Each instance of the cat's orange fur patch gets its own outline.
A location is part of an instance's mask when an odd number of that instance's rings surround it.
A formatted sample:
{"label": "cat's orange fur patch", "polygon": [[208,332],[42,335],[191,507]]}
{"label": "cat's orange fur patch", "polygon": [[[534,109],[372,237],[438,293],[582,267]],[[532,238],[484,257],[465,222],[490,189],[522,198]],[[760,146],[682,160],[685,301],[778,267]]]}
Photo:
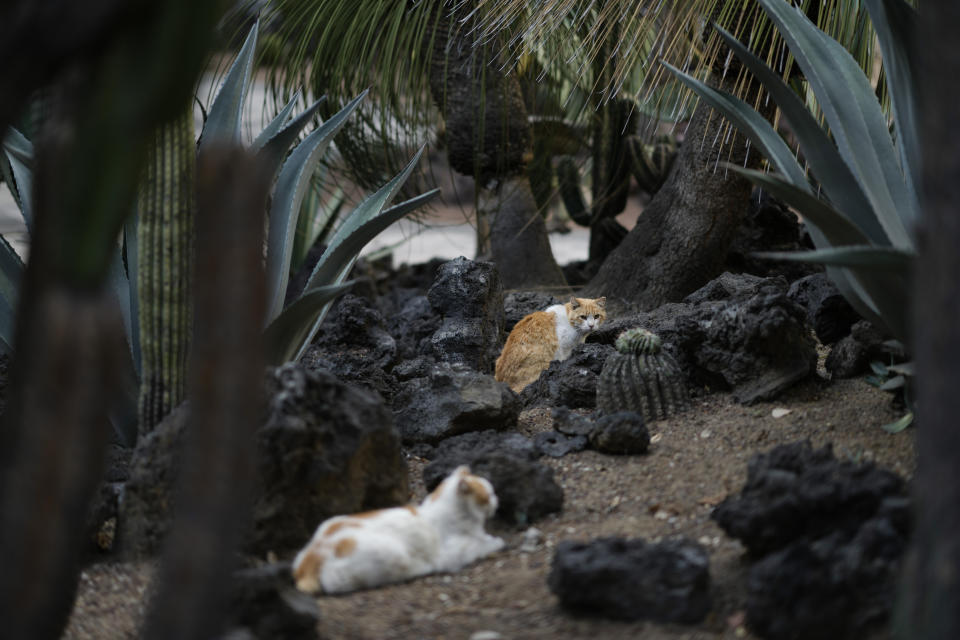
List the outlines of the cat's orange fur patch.
{"label": "cat's orange fur patch", "polygon": [[320,591],[320,585],[319,578],[324,562],[324,556],[320,553],[312,550],[305,554],[301,562],[294,570],[293,574],[296,586],[299,590],[310,593]]}
{"label": "cat's orange fur patch", "polygon": [[378,515],[384,510],[379,509],[377,510],[373,510],[365,512],[358,513],[351,516],[352,518],[363,519],[376,517]]}
{"label": "cat's orange fur patch", "polygon": [[336,543],[334,550],[334,555],[338,558],[346,557],[352,554],[355,550],[357,546],[357,542],[355,538],[349,537],[344,537]]}
{"label": "cat's orange fur patch", "polygon": [[[588,322],[591,317],[595,320],[595,327],[606,320],[605,298],[572,298],[564,306],[565,318],[556,316],[552,311],[536,311],[522,318],[511,331],[495,364],[495,379],[508,384],[513,391],[520,393],[525,387],[534,382],[549,365],[557,353],[559,344],[557,323],[566,323],[575,328],[579,322]],[[568,350],[572,345],[568,344],[563,347]]]}
{"label": "cat's orange fur patch", "polygon": [[417,508],[413,505],[408,504],[403,507],[408,510],[412,515],[417,516],[419,513]]}
{"label": "cat's orange fur patch", "polygon": [[478,504],[483,505],[489,504],[490,496],[487,490],[481,482],[476,477],[469,477],[462,480],[469,489],[469,492],[473,494]]}
{"label": "cat's orange fur patch", "polygon": [[330,525],[323,533],[324,536],[330,536],[345,528],[357,528],[361,526],[361,524],[357,522],[349,520],[341,520]]}

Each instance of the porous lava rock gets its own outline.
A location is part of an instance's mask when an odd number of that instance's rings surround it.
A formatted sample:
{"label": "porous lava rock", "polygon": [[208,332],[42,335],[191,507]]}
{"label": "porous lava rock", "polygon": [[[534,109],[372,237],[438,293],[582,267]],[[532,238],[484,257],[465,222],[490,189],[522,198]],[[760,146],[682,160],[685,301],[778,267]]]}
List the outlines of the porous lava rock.
{"label": "porous lava rock", "polygon": [[[745,404],[771,399],[790,386],[814,373],[817,359],[815,344],[809,333],[804,310],[786,296],[786,281],[781,278],[768,278],[756,284],[756,292],[751,295],[740,293],[729,299],[714,300],[715,292],[702,290],[690,295],[689,301],[699,301],[693,313],[676,318],[677,342],[697,367],[721,378],[731,389],[736,400]],[[705,286],[714,290],[719,288],[715,282]],[[734,277],[727,276],[721,280],[733,281]]]}
{"label": "porous lava rock", "polygon": [[642,414],[634,412],[618,412],[602,416],[597,420],[589,435],[590,447],[603,453],[614,454],[643,454],[649,450],[650,438]]}
{"label": "porous lava rock", "polygon": [[905,488],[903,479],[895,473],[868,463],[864,464],[837,460],[830,445],[815,450],[808,440],[776,447],[768,452],[753,456],[748,463],[746,484],[738,494],[729,496],[715,508],[711,516],[727,533],[741,541],[753,555],[761,555],[779,549],[800,538],[815,539],[840,530],[852,536],[863,522],[877,512],[886,497],[903,497]]}
{"label": "porous lava rock", "polygon": [[285,639],[290,640],[307,640],[318,637],[317,628],[319,614],[316,599],[296,589],[293,583],[290,564],[276,563],[234,572],[231,576],[228,593],[227,619],[232,635],[243,629],[248,636],[261,640]]}
{"label": "porous lava rock", "polygon": [[893,606],[896,580],[910,533],[910,505],[903,479],[870,463],[860,464],[835,459],[829,446],[815,451],[808,441],[780,446],[749,460],[747,483],[738,495],[727,497],[711,515],[726,532],[744,542],[754,563],[748,574],[747,625],[761,637],[773,639],[860,638],[884,625]]}
{"label": "porous lava rock", "polygon": [[525,527],[547,515],[561,510],[563,505],[563,490],[555,480],[553,470],[534,459],[537,454],[531,442],[529,450],[515,443],[499,446],[489,440],[485,446],[474,439],[464,439],[439,449],[434,460],[424,468],[423,479],[427,489],[431,490],[459,465],[468,464],[473,472],[486,478],[491,482],[499,500],[499,507],[495,516],[498,521],[515,527]]}
{"label": "porous lava rock", "polygon": [[819,341],[823,344],[833,344],[849,334],[853,324],[860,320],[860,316],[849,304],[825,273],[816,273],[795,281],[791,284],[787,294],[789,298],[806,309],[808,323],[813,327]]}
{"label": "porous lava rock", "polygon": [[509,293],[504,297],[505,332],[509,333],[520,320],[531,313],[544,310],[549,307],[560,302],[559,299],[550,294],[536,291],[518,291]]}
{"label": "porous lava rock", "polygon": [[376,392],[389,401],[397,391],[397,382],[389,372],[397,359],[397,345],[395,340],[387,331],[383,317],[373,305],[364,298],[348,294],[341,298],[323,324],[315,342],[304,355],[300,362],[307,369],[327,370],[344,382],[353,383]]}
{"label": "porous lava rock", "polygon": [[588,444],[588,440],[587,436],[581,435],[566,435],[557,431],[547,431],[538,433],[534,436],[534,443],[538,451],[545,455],[552,457],[562,457],[570,453],[584,450]]}
{"label": "porous lava rock", "polygon": [[605,617],[622,620],[637,620],[646,619],[663,622],[696,623],[704,619],[710,609],[708,553],[699,544],[683,539],[669,540],[654,545],[641,539],[602,538],[589,542],[563,541],[557,546],[547,584],[563,608],[576,615]]}
{"label": "porous lava rock", "polygon": [[824,365],[833,378],[839,379],[856,377],[868,372],[870,363],[877,360],[883,361],[887,359],[884,344],[884,336],[867,321],[861,320],[851,327],[849,335],[844,337],[835,344],[826,358]]}
{"label": "porous lava rock", "polygon": [[575,347],[570,357],[561,361],[552,361],[549,366],[538,379],[523,389],[520,395],[525,408],[541,406],[564,406],[570,408],[584,408],[591,409],[596,406],[596,386],[606,358],[616,351],[608,345],[587,343]]}
{"label": "porous lava rock", "polygon": [[309,371],[293,363],[274,369],[267,382],[269,404],[266,422],[257,432],[259,487],[255,498],[249,547],[262,553],[268,550],[285,551],[300,548],[321,521],[334,515],[397,505],[406,502],[409,492],[407,468],[400,446],[400,437],[389,410],[378,396],[355,386],[344,383],[328,372]]}
{"label": "porous lava rock", "polygon": [[462,256],[441,265],[427,294],[429,302],[435,312],[441,316],[441,325],[430,338],[432,355],[439,361],[450,363],[463,364],[482,373],[493,373],[495,361],[499,354],[504,328],[503,290],[500,275],[492,262],[472,261]]}
{"label": "porous lava rock", "polygon": [[[409,494],[407,468],[390,412],[378,395],[342,382],[329,372],[305,370],[302,366],[291,363],[269,371],[266,381],[268,404],[264,426],[256,431],[257,471],[252,524],[244,542],[244,550],[261,557],[271,550],[280,553],[296,550],[308,539],[321,521],[334,515],[402,504]],[[170,527],[176,483],[189,410],[186,405],[175,410],[138,444],[135,450],[121,508],[119,533],[124,552],[135,557],[155,555]]]}
{"label": "porous lava rock", "polygon": [[464,433],[488,429],[502,430],[516,425],[521,408],[520,398],[504,383],[498,382],[490,375],[480,373],[462,364],[434,363],[422,359],[411,362],[400,373],[404,379],[393,403],[395,420],[405,443],[435,443],[445,438]]}

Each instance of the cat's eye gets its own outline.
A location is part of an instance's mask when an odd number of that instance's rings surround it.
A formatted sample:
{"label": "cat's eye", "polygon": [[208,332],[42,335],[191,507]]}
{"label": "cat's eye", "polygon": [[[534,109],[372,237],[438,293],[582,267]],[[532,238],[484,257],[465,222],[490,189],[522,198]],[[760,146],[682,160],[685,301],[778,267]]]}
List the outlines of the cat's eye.
{"label": "cat's eye", "polygon": [[600,315],[599,314],[595,314],[594,317],[594,319],[599,319],[600,317]]}
{"label": "cat's eye", "polygon": [[588,317],[585,315],[580,315],[580,319],[584,320]]}

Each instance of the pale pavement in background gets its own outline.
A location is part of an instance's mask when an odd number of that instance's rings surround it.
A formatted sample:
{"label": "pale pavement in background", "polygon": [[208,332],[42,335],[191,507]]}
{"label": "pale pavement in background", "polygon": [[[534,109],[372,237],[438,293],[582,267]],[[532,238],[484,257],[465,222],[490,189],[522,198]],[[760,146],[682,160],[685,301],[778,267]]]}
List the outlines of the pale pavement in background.
{"label": "pale pavement in background", "polygon": [[[393,247],[394,265],[422,263],[434,258],[452,259],[462,255],[471,259],[475,253],[475,235],[473,227],[467,224],[423,225],[411,221],[403,220],[388,228],[369,244],[362,253],[367,254],[385,247]],[[25,224],[13,198],[5,184],[0,184],[0,232],[21,256],[25,258],[28,244]],[[549,237],[555,257],[560,264],[587,259],[589,230],[576,227],[567,234],[551,233]]]}

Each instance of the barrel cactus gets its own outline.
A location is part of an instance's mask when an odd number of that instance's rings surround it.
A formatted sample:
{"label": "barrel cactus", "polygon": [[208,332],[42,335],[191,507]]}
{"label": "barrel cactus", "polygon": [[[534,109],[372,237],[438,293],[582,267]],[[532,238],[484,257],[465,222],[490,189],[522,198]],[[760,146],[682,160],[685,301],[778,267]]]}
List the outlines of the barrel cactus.
{"label": "barrel cactus", "polygon": [[682,372],[672,357],[663,351],[660,338],[651,332],[641,328],[634,328],[621,333],[616,342],[617,353],[610,356],[604,364],[597,386],[597,407],[606,414],[625,411],[641,413],[647,422],[667,417],[680,411],[686,407],[688,398]]}

